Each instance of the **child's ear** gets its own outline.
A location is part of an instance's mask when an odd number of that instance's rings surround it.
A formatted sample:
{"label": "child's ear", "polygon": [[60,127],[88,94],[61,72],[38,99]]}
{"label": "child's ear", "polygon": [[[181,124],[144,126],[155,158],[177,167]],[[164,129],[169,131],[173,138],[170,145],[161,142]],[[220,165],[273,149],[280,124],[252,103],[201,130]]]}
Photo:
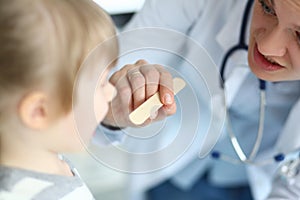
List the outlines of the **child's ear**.
{"label": "child's ear", "polygon": [[34,129],[41,130],[45,128],[49,125],[50,120],[49,105],[50,107],[49,102],[47,98],[47,95],[41,92],[34,92],[27,95],[22,99],[20,104],[19,107],[19,114],[21,119],[24,124],[30,128]]}

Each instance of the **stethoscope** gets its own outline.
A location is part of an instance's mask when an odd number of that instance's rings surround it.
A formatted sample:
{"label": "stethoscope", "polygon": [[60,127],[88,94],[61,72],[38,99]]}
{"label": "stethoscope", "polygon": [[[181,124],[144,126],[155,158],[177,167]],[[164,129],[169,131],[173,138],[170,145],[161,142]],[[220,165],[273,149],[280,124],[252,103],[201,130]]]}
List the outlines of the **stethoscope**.
{"label": "stethoscope", "polygon": [[[259,162],[254,160],[261,144],[263,134],[265,117],[266,93],[265,95],[266,87],[266,82],[259,79],[260,101],[260,113],[258,129],[257,136],[251,152],[248,157],[244,152],[237,138],[232,129],[231,123],[228,116],[227,119],[227,130],[233,147],[238,157],[238,159],[224,154],[218,151],[213,151],[210,156],[215,159],[221,159],[221,160],[235,164],[249,164],[259,166],[269,164],[274,162],[279,163],[283,161],[287,156],[283,153],[279,153],[272,157]],[[242,20],[242,24],[240,32],[239,42],[234,46],[228,50],[223,59],[221,66],[220,72],[222,80],[226,80],[224,78],[225,68],[229,58],[236,52],[241,50],[246,51],[248,50],[248,46],[246,43],[246,31],[247,27],[252,6],[254,1],[253,0],[249,0],[247,2]],[[283,164],[279,171],[283,177],[284,173],[286,177],[295,176],[299,172],[300,160],[299,158]],[[221,86],[224,90],[224,85],[222,81]]]}

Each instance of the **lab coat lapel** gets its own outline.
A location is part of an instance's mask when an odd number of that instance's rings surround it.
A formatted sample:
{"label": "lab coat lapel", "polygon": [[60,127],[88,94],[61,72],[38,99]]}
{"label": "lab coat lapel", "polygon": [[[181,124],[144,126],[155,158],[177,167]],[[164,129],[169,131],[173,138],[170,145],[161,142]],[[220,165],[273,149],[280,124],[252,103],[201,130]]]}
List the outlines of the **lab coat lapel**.
{"label": "lab coat lapel", "polygon": [[[277,140],[277,142],[274,149],[271,149],[260,154],[258,158],[266,158],[270,157],[279,152],[287,154],[300,148],[300,125],[299,121],[300,115],[300,98],[292,109],[290,113],[286,123],[282,131],[282,133]],[[256,200],[261,200],[266,199],[267,195],[271,191],[272,183],[272,179],[276,170],[278,165],[275,163],[269,165],[263,166],[246,166],[249,174],[249,178],[252,190],[252,193]]]}
{"label": "lab coat lapel", "polygon": [[227,21],[224,25],[220,30],[216,37],[216,39],[219,44],[224,50],[226,52],[230,48],[238,43],[239,38],[240,34],[240,30],[242,22],[243,12],[241,12],[241,9],[244,9],[246,5],[246,1],[244,0],[239,0],[232,3],[234,3],[235,4],[229,17]]}
{"label": "lab coat lapel", "polygon": [[283,129],[282,133],[278,139],[276,145],[276,150],[280,152],[287,153],[293,151],[294,151],[300,148],[300,125],[299,121],[300,115],[300,98],[295,105],[293,107],[289,115],[286,123]]}
{"label": "lab coat lapel", "polygon": [[[247,51],[239,51],[230,57],[229,61],[226,66],[225,73],[225,87],[226,103],[228,107],[231,105],[233,100],[240,88],[243,82],[249,73],[250,71],[248,66],[247,55]],[[240,12],[240,9],[246,7],[246,0],[240,0],[233,2],[235,5],[228,20],[220,30],[216,37],[216,39],[219,44],[223,49],[225,53],[239,42],[240,30],[242,22],[243,12]]]}

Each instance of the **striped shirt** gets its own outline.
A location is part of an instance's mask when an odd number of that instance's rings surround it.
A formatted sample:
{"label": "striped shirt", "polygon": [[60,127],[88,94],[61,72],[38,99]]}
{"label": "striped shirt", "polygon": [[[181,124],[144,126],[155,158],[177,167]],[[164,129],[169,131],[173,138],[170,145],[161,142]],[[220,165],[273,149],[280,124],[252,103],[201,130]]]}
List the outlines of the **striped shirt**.
{"label": "striped shirt", "polygon": [[0,200],[78,200],[94,200],[93,195],[81,179],[78,174],[75,168],[71,168],[74,175],[73,177],[62,176],[58,175],[54,175],[36,172],[17,168],[12,168],[8,167],[0,166]]}

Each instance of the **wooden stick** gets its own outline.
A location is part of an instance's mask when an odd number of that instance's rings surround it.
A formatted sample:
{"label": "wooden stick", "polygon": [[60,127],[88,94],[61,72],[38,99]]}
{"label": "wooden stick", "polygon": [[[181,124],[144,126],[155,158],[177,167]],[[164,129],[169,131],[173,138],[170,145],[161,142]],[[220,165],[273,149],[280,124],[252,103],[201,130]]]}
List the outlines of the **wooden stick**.
{"label": "wooden stick", "polygon": [[[130,113],[129,117],[132,123],[136,124],[137,125],[143,124],[151,115],[153,113],[163,106],[163,105],[160,100],[159,95],[159,93],[157,92],[151,97],[147,100],[141,105],[132,112]],[[186,84],[184,80],[180,78],[174,78],[173,81],[174,90],[173,90],[175,95],[181,90],[185,87]]]}

